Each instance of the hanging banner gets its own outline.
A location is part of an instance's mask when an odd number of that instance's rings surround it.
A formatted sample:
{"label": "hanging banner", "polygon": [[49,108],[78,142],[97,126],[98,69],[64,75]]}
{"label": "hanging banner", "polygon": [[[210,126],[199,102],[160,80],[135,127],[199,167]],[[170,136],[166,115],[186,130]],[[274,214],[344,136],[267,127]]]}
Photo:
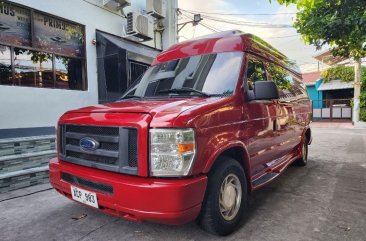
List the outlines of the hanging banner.
{"label": "hanging banner", "polygon": [[1,1],[0,4],[0,42],[6,43],[14,45],[25,46],[30,46],[31,40],[31,36],[30,31],[31,33],[30,16],[30,11]]}
{"label": "hanging banner", "polygon": [[75,24],[53,17],[39,13],[35,12],[33,15],[34,25],[34,40],[33,47],[69,56],[83,57],[83,51],[84,31],[83,26]]}

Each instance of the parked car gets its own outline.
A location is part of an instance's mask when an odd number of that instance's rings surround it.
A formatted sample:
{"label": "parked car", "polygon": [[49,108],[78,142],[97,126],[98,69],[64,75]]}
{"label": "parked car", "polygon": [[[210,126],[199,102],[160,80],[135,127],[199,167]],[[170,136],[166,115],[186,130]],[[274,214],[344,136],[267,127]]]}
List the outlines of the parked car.
{"label": "parked car", "polygon": [[294,64],[278,51],[256,36],[235,31],[228,31],[177,44],[158,55],[144,75],[129,88],[119,101],[70,111],[61,116],[58,125],[58,157],[50,161],[50,182],[57,191],[69,198],[101,210],[101,211],[135,221],[147,221],[178,225],[195,220],[207,231],[220,235],[227,235],[234,231],[245,214],[248,203],[248,195],[281,174],[293,161],[302,166],[307,164],[308,146],[312,140],[309,125],[310,102],[299,72]]}

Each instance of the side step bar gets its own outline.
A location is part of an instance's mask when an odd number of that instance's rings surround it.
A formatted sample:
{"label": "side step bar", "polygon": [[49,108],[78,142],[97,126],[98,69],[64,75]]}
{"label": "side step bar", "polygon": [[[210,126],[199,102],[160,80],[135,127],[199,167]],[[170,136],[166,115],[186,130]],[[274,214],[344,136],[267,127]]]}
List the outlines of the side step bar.
{"label": "side step bar", "polygon": [[253,188],[258,188],[258,187],[263,185],[270,181],[279,175],[279,173],[272,172],[268,172],[270,173],[267,173],[260,177],[254,180],[252,183]]}

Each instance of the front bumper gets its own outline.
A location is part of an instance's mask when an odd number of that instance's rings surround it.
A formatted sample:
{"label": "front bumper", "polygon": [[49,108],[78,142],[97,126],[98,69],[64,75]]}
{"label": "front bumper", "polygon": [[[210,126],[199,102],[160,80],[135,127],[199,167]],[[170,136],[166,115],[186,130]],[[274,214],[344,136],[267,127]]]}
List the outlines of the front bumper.
{"label": "front bumper", "polygon": [[51,185],[60,193],[71,199],[71,184],[61,179],[61,172],[69,174],[92,181],[113,186],[113,194],[107,194],[93,190],[80,186],[80,188],[97,193],[99,208],[101,211],[135,221],[148,221],[174,225],[183,224],[194,220],[199,214],[204,196],[207,183],[207,176],[201,176],[185,179],[169,179],[147,178],[126,175],[80,166],[59,160],[55,158],[50,161],[49,167],[50,179]]}

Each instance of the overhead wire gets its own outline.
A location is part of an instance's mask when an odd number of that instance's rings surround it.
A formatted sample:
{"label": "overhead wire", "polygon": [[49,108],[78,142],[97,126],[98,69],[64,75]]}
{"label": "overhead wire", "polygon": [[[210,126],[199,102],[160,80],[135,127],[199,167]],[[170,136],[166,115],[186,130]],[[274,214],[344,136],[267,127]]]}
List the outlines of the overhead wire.
{"label": "overhead wire", "polygon": [[[198,11],[186,10],[179,8],[177,10],[188,13],[193,14],[201,14],[201,16],[205,15],[205,14],[209,15],[213,15],[232,16],[254,16],[258,15],[258,16],[262,15],[264,16],[268,15],[269,16],[274,15],[272,16],[280,15],[284,15],[288,14],[289,15],[294,14],[298,14],[294,12],[295,13],[268,13],[250,14],[243,14],[225,13],[218,13],[202,12]],[[362,18],[362,15],[356,15],[358,16],[348,17],[346,18],[349,20],[357,20]],[[332,16],[332,19],[344,19],[344,17],[340,16],[335,16],[337,17]],[[208,16],[211,17],[216,17],[214,16]],[[84,1],[86,0],[82,0]]]}
{"label": "overhead wire", "polygon": [[200,14],[217,15],[234,16],[263,16],[280,15],[295,15],[296,13],[297,12],[283,13],[229,13],[211,12],[205,12],[189,10],[179,8],[179,10],[187,12],[194,14]]}
{"label": "overhead wire", "polygon": [[293,26],[292,25],[284,24],[274,24],[258,22],[244,21],[240,20],[230,19],[220,18],[203,15],[201,15],[203,18],[214,21],[218,22],[231,24],[234,25],[245,26],[249,27],[266,28],[293,28]]}
{"label": "overhead wire", "polygon": [[[198,24],[213,32],[218,33],[216,32],[220,32],[223,30],[218,29],[200,21]],[[189,16],[186,14],[182,13],[182,16],[190,20],[193,20],[193,17]]]}
{"label": "overhead wire", "polygon": [[[293,26],[288,24],[278,24],[266,23],[260,22],[246,21],[235,19],[231,19],[227,18],[210,16],[202,14],[201,15],[202,18],[222,23],[226,23],[234,25],[250,27],[265,28],[293,28]],[[187,13],[190,14],[196,14],[193,12],[189,12],[182,9],[178,9],[177,11],[178,13],[186,15]]]}
{"label": "overhead wire", "polygon": [[223,30],[219,30],[211,26],[206,23],[200,22],[199,25],[201,25],[210,30],[216,33],[220,32]]}
{"label": "overhead wire", "polygon": [[[200,25],[213,32],[220,32],[224,30],[219,29],[216,27],[214,27],[206,22],[202,22],[207,19],[204,18],[203,20],[198,23]],[[267,37],[267,39],[287,38],[289,38],[301,36],[300,34],[295,34],[293,35],[277,36],[271,37]],[[185,13],[181,13],[181,16],[184,18],[191,20],[193,20],[193,17]]]}

